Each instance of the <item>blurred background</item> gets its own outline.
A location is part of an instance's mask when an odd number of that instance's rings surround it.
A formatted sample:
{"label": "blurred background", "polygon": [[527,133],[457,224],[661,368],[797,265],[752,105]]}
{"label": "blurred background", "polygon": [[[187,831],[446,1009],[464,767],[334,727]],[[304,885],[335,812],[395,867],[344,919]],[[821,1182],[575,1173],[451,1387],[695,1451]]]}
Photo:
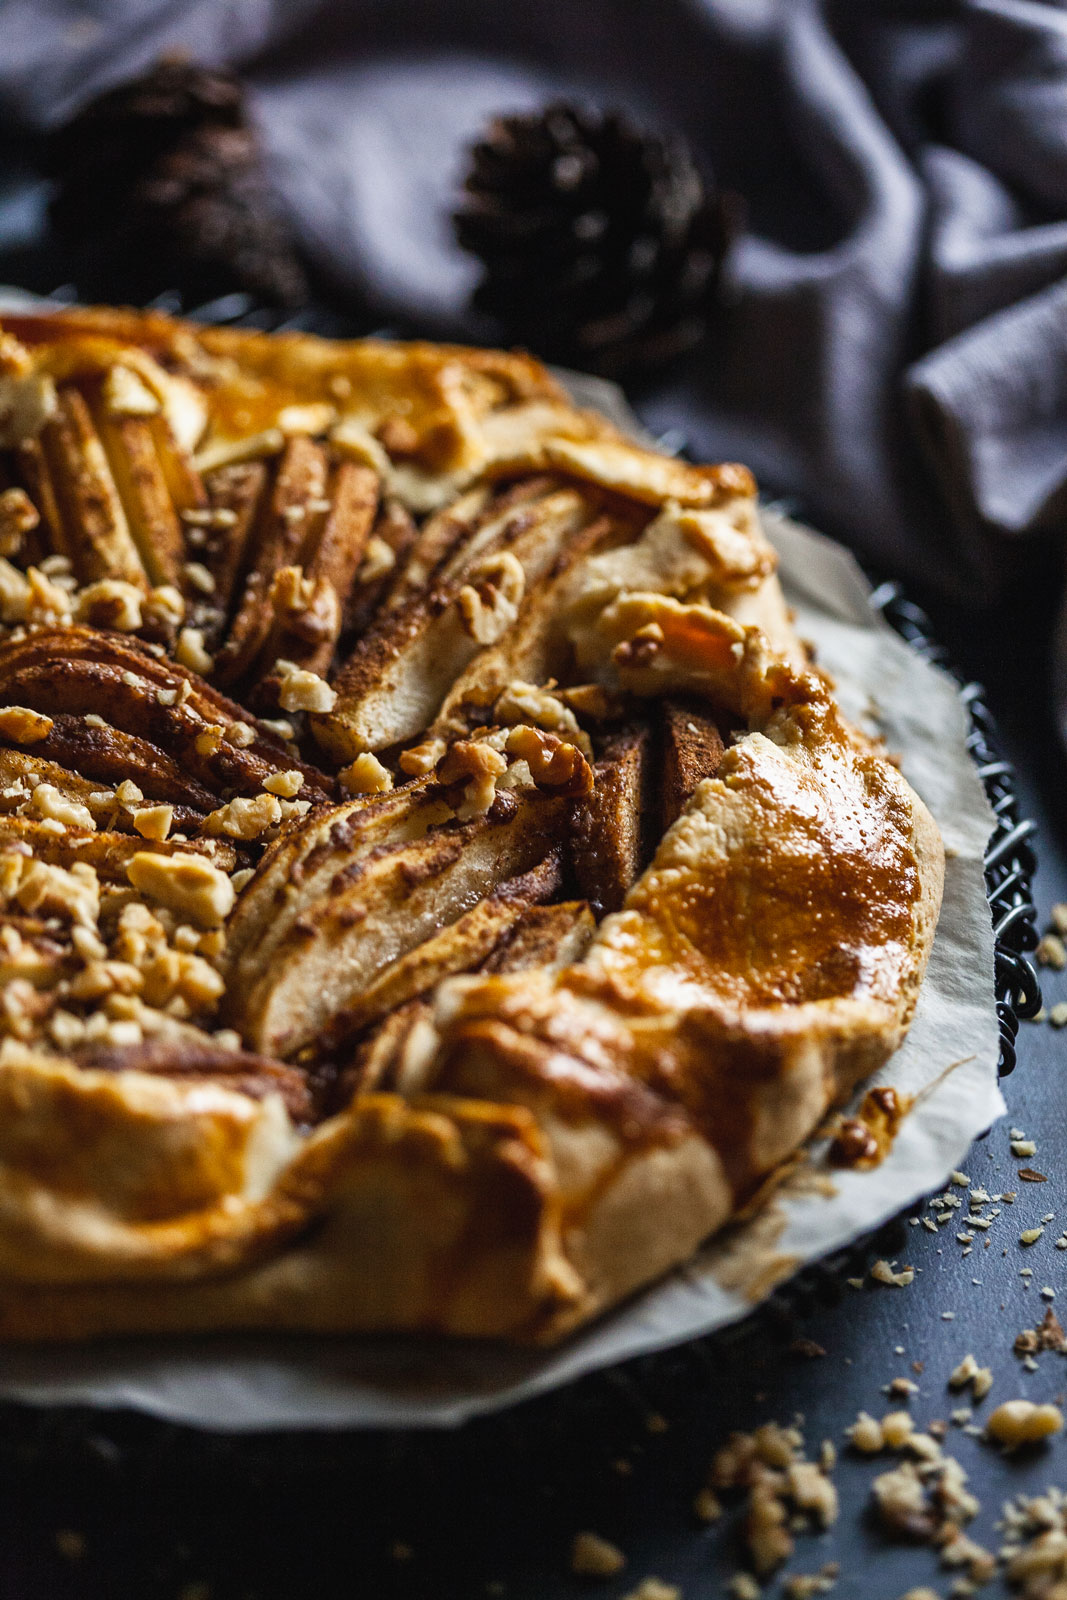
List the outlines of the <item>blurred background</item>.
{"label": "blurred background", "polygon": [[37,291],[190,307],[238,291],[255,307],[302,313],[310,301],[333,328],[523,344],[550,358],[622,378],[657,432],[678,431],[699,458],[745,458],[770,494],[791,496],[818,525],[889,569],[972,609],[998,605],[1022,583],[1046,585],[1061,570],[1067,460],[1067,11],[1039,0],[582,0],[504,6],[485,0],[6,0],[0,49],[0,277]]}

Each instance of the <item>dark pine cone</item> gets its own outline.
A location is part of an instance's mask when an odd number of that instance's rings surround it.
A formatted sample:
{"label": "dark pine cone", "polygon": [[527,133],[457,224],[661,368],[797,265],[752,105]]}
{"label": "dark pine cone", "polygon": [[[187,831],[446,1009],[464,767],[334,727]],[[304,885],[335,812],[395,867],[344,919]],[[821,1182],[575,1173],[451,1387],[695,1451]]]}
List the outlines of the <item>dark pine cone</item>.
{"label": "dark pine cone", "polygon": [[726,211],[718,195],[709,192],[682,139],[638,131],[622,113],[585,111],[555,103],[539,113],[498,117],[472,151],[465,202],[454,218],[459,244],[482,259],[485,273],[474,294],[474,305],[499,322],[503,336],[549,358],[612,374],[661,364],[695,345],[704,334],[727,241]]}
{"label": "dark pine cone", "polygon": [[50,138],[48,169],[58,183],[50,214],[56,232],[76,254],[76,270],[112,299],[124,294],[142,301],[168,288],[178,288],[189,305],[238,288],[272,304],[292,306],[308,299],[306,278],[263,171],[255,134],[248,120],[241,85],[232,75],[168,57],[140,79],[124,84],[91,102]]}

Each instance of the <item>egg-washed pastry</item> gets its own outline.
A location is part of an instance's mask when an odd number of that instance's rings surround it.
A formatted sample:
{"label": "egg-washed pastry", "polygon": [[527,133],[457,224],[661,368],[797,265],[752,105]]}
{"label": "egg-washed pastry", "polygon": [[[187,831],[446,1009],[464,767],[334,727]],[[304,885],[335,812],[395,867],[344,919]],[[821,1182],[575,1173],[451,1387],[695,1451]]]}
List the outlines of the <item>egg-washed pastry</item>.
{"label": "egg-washed pastry", "polygon": [[552,1341],[692,1255],[903,1039],[939,915],[944,856],[936,824],[894,765],[846,721],[795,636],[744,467],[691,465],[633,444],[599,415],[577,409],[541,364],[518,354],[198,327],[147,312],[82,310],[4,318],[0,349],[0,1337],[57,1340],[116,1333],[233,1329],[400,1331]]}

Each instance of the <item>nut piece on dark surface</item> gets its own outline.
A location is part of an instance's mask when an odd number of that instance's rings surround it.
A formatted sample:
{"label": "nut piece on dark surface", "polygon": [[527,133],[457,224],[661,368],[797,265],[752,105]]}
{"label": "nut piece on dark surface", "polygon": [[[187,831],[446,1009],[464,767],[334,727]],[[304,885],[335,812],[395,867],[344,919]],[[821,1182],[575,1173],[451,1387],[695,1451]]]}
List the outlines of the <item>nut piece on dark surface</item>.
{"label": "nut piece on dark surface", "polygon": [[47,167],[58,184],[50,215],[55,232],[80,255],[78,280],[90,286],[93,272],[100,273],[113,299],[117,274],[131,299],[144,299],[173,286],[193,303],[233,290],[245,290],[270,304],[299,305],[308,299],[307,279],[262,167],[257,137],[248,119],[242,87],[235,76],[172,56],[163,58],[142,77],[108,91],[86,105],[50,138]]}

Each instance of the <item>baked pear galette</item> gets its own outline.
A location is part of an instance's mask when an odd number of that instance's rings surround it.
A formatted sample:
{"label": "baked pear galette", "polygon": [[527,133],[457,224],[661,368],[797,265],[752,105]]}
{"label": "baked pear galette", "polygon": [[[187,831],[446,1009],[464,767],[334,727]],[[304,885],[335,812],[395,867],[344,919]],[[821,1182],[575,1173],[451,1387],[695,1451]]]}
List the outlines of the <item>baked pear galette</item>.
{"label": "baked pear galette", "polygon": [[539,363],[515,354],[195,327],[154,314],[92,310],[4,318],[0,347],[0,1336],[51,1340],[117,1332],[241,1328],[406,1330],[551,1341],[691,1255],[899,1043],[910,1021],[939,912],[944,852],[930,814],[883,752],[849,726],[794,635],[745,468],[690,465],[632,444],[599,415],[577,409]]}

